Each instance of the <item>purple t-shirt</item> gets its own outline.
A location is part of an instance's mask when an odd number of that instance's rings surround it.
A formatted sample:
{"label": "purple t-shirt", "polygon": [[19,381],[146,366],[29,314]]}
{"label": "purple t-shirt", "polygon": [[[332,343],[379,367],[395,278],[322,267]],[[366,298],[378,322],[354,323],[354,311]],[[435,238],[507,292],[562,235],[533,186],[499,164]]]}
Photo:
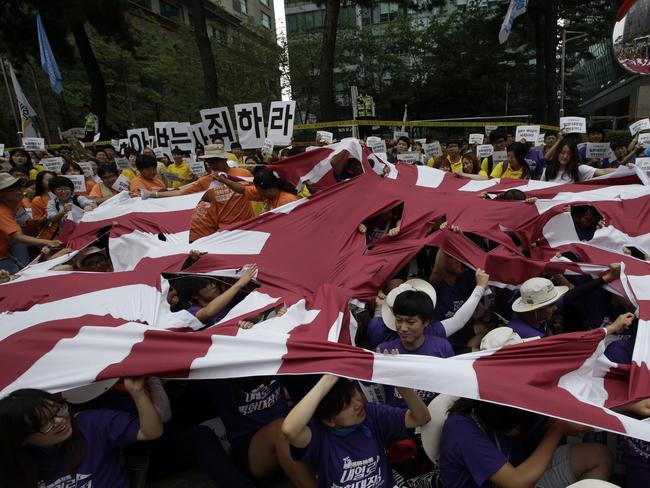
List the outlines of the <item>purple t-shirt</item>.
{"label": "purple t-shirt", "polygon": [[[421,346],[413,350],[409,350],[405,348],[400,339],[385,342],[379,345],[380,351],[396,349],[402,354],[414,354],[445,358],[454,356],[454,351],[451,345],[447,339],[433,336],[425,336],[425,340]],[[385,396],[387,404],[395,407],[407,408],[406,403],[399,392],[394,386],[384,385]],[[433,399],[435,393],[424,390],[415,390],[420,398],[426,405]]]}
{"label": "purple t-shirt", "polygon": [[526,322],[519,316],[515,314],[512,319],[508,322],[507,326],[511,328],[522,338],[541,337],[545,337],[549,335],[548,329],[545,324],[538,328],[533,327]]}
{"label": "purple t-shirt", "polygon": [[624,339],[620,339],[615,341],[608,345],[605,351],[605,356],[611,361],[620,364],[631,364],[634,345],[632,342]]}
{"label": "purple t-shirt", "polygon": [[251,383],[245,379],[228,379],[213,382],[209,394],[226,428],[229,442],[234,445],[239,441],[256,432],[274,420],[285,416],[288,411],[288,406],[281,381],[276,379]]}
{"label": "purple t-shirt", "polygon": [[[369,321],[366,332],[366,336],[370,344],[370,349],[375,350],[378,345],[384,342],[398,338],[398,334],[393,330],[388,328],[381,317],[374,317]],[[425,335],[446,338],[446,332],[442,323],[435,321],[426,326],[424,330]]]}
{"label": "purple t-shirt", "polygon": [[[211,326],[220,321],[227,315],[230,311],[234,307],[245,298],[246,294],[240,291],[235,296],[222,310],[212,317],[204,322],[207,326]],[[197,312],[203,307],[199,305],[193,305],[186,310],[192,314],[192,315],[196,316]]]}
{"label": "purple t-shirt", "polygon": [[531,148],[525,156],[525,160],[528,165],[530,169],[531,178],[535,179],[539,179],[544,170],[546,166],[546,161],[543,157],[543,155],[538,148]]}
{"label": "purple t-shirt", "polygon": [[466,268],[458,277],[455,286],[450,286],[443,279],[434,287],[437,295],[437,299],[433,317],[435,321],[440,321],[452,317],[469,297],[474,289],[476,285],[474,273],[472,270]]}
{"label": "purple t-shirt", "polygon": [[479,426],[473,418],[457,413],[451,413],[443,426],[440,448],[440,464],[442,485],[446,488],[467,488],[490,487],[489,478],[508,462],[512,452],[512,441],[506,436],[498,436],[499,447]]}
{"label": "purple t-shirt", "polygon": [[84,455],[81,464],[74,470],[67,469],[68,463],[59,446],[46,451],[38,448],[32,448],[35,459],[42,468],[39,473],[39,488],[58,488],[63,487],[86,488],[128,488],[130,484],[122,462],[121,449],[125,446],[136,442],[139,424],[137,415],[109,410],[87,410],[76,414],[75,420],[85,442]]}
{"label": "purple t-shirt", "polygon": [[392,488],[394,483],[386,455],[384,450],[389,444],[408,437],[405,421],[406,410],[368,402],[365,406],[366,417],[363,423],[370,430],[370,437],[366,434],[365,429],[360,428],[345,436],[336,435],[333,430],[318,420],[312,419],[308,425],[311,431],[311,441],[305,449],[291,448],[291,455],[296,460],[312,464],[317,470],[319,487],[324,488],[338,487],[343,488],[369,487],[376,488]]}
{"label": "purple t-shirt", "polygon": [[[583,163],[584,164],[589,164],[590,159],[586,157],[586,146],[579,149],[579,155],[580,159]],[[600,160],[599,161],[594,167],[599,168],[609,168],[610,166],[610,162],[608,158],[604,158]]]}

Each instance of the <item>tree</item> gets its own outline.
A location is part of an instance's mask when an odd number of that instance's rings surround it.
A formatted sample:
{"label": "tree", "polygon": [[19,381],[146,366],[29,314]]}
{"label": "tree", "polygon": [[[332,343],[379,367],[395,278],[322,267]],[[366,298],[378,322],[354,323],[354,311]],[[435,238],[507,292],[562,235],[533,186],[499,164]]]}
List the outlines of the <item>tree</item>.
{"label": "tree", "polygon": [[196,42],[200,57],[203,71],[204,82],[205,102],[209,107],[215,107],[218,103],[218,83],[214,57],[210,40],[207,32],[204,0],[191,0],[192,15],[194,20],[194,30]]}

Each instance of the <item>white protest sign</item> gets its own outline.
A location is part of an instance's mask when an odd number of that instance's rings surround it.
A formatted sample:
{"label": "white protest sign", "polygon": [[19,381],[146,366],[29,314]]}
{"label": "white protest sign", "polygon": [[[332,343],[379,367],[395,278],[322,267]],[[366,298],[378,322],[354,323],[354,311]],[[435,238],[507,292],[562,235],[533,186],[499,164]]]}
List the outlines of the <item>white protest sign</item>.
{"label": "white protest sign", "polygon": [[127,134],[128,144],[135,150],[140,153],[142,152],[145,147],[150,145],[148,128],[138,128],[134,129],[127,130]]}
{"label": "white protest sign", "polygon": [[193,174],[197,176],[202,176],[206,174],[205,164],[203,160],[190,159],[189,166],[190,164],[190,169],[192,173]]}
{"label": "white protest sign", "polygon": [[115,151],[119,151],[120,149],[120,144],[118,139],[111,139],[111,144]]}
{"label": "white protest sign", "polygon": [[124,138],[126,139],[119,139],[118,142],[119,149],[118,147],[118,152],[121,152],[123,148],[127,147],[129,146],[129,142],[128,138]]}
{"label": "white protest sign", "polygon": [[[189,122],[174,122],[172,123],[168,123],[167,127],[169,130],[169,149],[180,149],[181,151],[188,152],[193,151],[195,148]],[[168,150],[164,153],[171,157],[171,151]]]}
{"label": "white protest sign", "polygon": [[535,140],[535,145],[536,147],[543,146],[545,141],[545,138],[546,134],[544,133],[540,133],[538,136],[536,142]]}
{"label": "white protest sign", "polygon": [[647,186],[650,185],[650,157],[642,157],[640,158],[636,158],[635,164],[635,168],[636,172],[643,184]]}
{"label": "white protest sign", "polygon": [[262,155],[271,156],[272,156],[273,152],[274,145],[272,140],[268,138],[264,140],[263,146],[261,151]]}
{"label": "white protest sign", "polygon": [[638,144],[645,148],[646,148],[650,147],[650,133],[641,133],[643,134],[639,134],[638,140]]}
{"label": "white protest sign", "polygon": [[5,144],[0,144],[0,156],[1,158],[4,154],[4,152]]}
{"label": "white protest sign", "polygon": [[120,175],[116,180],[112,187],[115,190],[119,192],[126,191],[130,191],[130,180],[124,175]]}
{"label": "white protest sign", "polygon": [[333,140],[333,133],[326,131],[317,131],[316,134],[316,139],[317,141],[321,141],[326,144],[332,144]]}
{"label": "white protest sign", "polygon": [[154,123],[154,133],[157,147],[164,148],[170,148],[169,133],[170,129],[169,126],[174,122],[162,122],[158,121]]}
{"label": "white protest sign", "polygon": [[165,150],[161,147],[157,147],[153,149],[156,158],[163,158],[165,155]]}
{"label": "white protest sign", "polygon": [[498,126],[494,125],[486,125],[485,128],[485,135],[489,136],[491,132],[492,132],[498,129]]}
{"label": "white protest sign", "polygon": [[93,140],[94,144],[95,143],[99,141],[100,139],[100,134],[102,133],[98,132],[94,135]]}
{"label": "white protest sign", "polygon": [[632,135],[633,136],[637,134],[638,132],[650,129],[650,119],[648,118],[638,120],[629,126],[629,129]]}
{"label": "white protest sign", "polygon": [[490,144],[482,144],[477,146],[476,151],[477,149],[477,157],[480,158],[486,158],[492,156],[494,152],[494,147]]}
{"label": "white protest sign", "polygon": [[507,151],[503,150],[505,151],[494,151],[492,155],[493,162],[496,163],[500,162],[504,162],[508,160],[507,153]]}
{"label": "white protest sign", "polygon": [[86,181],[84,175],[62,175],[66,178],[73,182],[74,186],[74,193],[81,193],[86,192]]}
{"label": "white protest sign", "polygon": [[439,141],[435,141],[428,144],[423,144],[423,148],[425,155],[429,158],[434,158],[442,156],[443,152]]}
{"label": "white protest sign", "polygon": [[586,159],[601,159],[605,158],[608,154],[610,149],[610,143],[587,143],[586,148]]}
{"label": "white protest sign", "polygon": [[65,163],[62,157],[53,157],[51,158],[45,158],[41,159],[40,163],[46,170],[51,171],[56,173],[60,173],[62,165]]}
{"label": "white protest sign", "polygon": [[219,107],[200,110],[200,114],[203,121],[206,122],[206,127],[210,141],[215,137],[223,138],[225,149],[229,151],[233,142],[236,142],[236,138],[228,107]]}
{"label": "white protest sign", "polygon": [[409,137],[409,133],[406,131],[394,131],[393,134],[393,138],[396,142],[399,138],[400,137]]}
{"label": "white protest sign", "polygon": [[479,144],[477,145],[483,144],[485,138],[484,134],[477,133],[473,133],[469,135],[469,144]]}
{"label": "white protest sign", "polygon": [[516,128],[515,141],[519,142],[524,138],[527,142],[536,143],[538,137],[540,133],[540,125],[531,125],[529,126],[517,126]]}
{"label": "white protest sign", "polygon": [[267,138],[273,141],[274,145],[289,145],[292,140],[296,105],[296,101],[275,101],[271,103],[268,122]]}
{"label": "white protest sign", "polygon": [[45,142],[43,138],[25,137],[22,141],[23,148],[27,151],[38,151],[45,150]]}
{"label": "white protest sign", "polygon": [[124,157],[120,157],[115,159],[115,163],[117,168],[120,170],[130,169],[131,165],[128,159]]}
{"label": "white protest sign", "polygon": [[416,164],[420,162],[420,152],[411,151],[410,152],[398,153],[397,156],[397,160],[403,162],[411,164]]}
{"label": "white protest sign", "polygon": [[421,145],[426,144],[426,138],[421,138],[423,139],[415,139],[414,143],[415,142],[416,142],[420,144]]}
{"label": "white protest sign", "polygon": [[262,103],[250,103],[248,104],[236,104],[234,108],[239,141],[243,149],[255,149],[260,148],[264,145],[265,131]]}
{"label": "white protest sign", "polygon": [[208,137],[209,132],[207,128],[208,124],[205,121],[190,125],[190,131],[195,147],[204,146],[211,143],[209,136]]}
{"label": "white protest sign", "polygon": [[371,136],[366,139],[366,146],[370,148],[374,153],[386,153],[387,149],[386,142],[380,138],[375,136]]}
{"label": "white protest sign", "polygon": [[577,133],[586,134],[586,119],[582,117],[560,117],[560,129],[568,134],[573,133]]}
{"label": "white protest sign", "polygon": [[87,161],[83,161],[85,162],[80,162],[78,163],[86,177],[92,177],[94,172],[92,163]]}

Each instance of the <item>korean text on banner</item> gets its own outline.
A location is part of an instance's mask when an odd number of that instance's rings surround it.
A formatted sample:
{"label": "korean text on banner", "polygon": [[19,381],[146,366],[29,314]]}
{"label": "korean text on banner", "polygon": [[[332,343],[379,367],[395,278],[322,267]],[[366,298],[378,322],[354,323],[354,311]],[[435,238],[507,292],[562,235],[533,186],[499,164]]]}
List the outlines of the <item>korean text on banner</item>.
{"label": "korean text on banner", "polygon": [[73,182],[74,188],[74,193],[82,193],[86,192],[86,181],[84,175],[62,175],[66,178]]}
{"label": "korean text on banner", "polygon": [[530,126],[517,126],[516,130],[515,141],[520,142],[523,138],[528,142],[536,143],[538,137],[540,133],[540,125],[532,125]]}
{"label": "korean text on banner", "polygon": [[650,129],[650,119],[648,118],[638,120],[629,126],[629,129],[632,135],[633,136],[637,134],[638,132]]}
{"label": "korean text on banner", "polygon": [[610,148],[610,143],[587,143],[586,150],[586,155],[585,153],[587,159],[596,159],[600,160],[605,158],[609,154]]}
{"label": "korean text on banner", "polygon": [[53,157],[51,158],[45,158],[41,159],[40,163],[46,170],[54,172],[58,174],[61,170],[61,168],[64,163],[63,157]]}
{"label": "korean text on banner", "polygon": [[45,142],[43,138],[33,137],[24,137],[22,141],[23,148],[27,151],[40,151],[45,150]]}
{"label": "korean text on banner", "polygon": [[412,151],[410,152],[398,153],[397,156],[397,160],[403,162],[411,164],[415,164],[420,163],[420,154],[421,153]]}
{"label": "korean text on banner", "polygon": [[473,133],[469,135],[469,144],[476,144],[478,145],[483,144],[484,140],[484,134],[477,133]]}
{"label": "korean text on banner", "polygon": [[274,145],[290,145],[292,139],[295,115],[296,101],[275,101],[271,103],[269,115],[267,137],[273,141]]}
{"label": "korean text on banner", "polygon": [[201,117],[207,124],[208,137],[212,140],[215,136],[223,139],[226,151],[231,149],[231,144],[237,140],[228,107],[218,107],[214,108],[200,110]]}
{"label": "korean text on banner", "polygon": [[477,146],[477,157],[480,158],[486,158],[492,156],[494,152],[493,146],[490,144],[483,144]]}
{"label": "korean text on banner", "polygon": [[119,192],[126,191],[130,191],[130,180],[124,175],[120,175],[116,180],[112,187],[115,190]]}
{"label": "korean text on banner", "polygon": [[560,129],[563,130],[566,134],[575,133],[586,134],[586,119],[582,117],[560,117]]}
{"label": "korean text on banner", "polygon": [[316,140],[322,142],[326,144],[332,144],[333,140],[333,134],[332,132],[324,131],[317,131],[316,134]]}
{"label": "korean text on banner", "polygon": [[135,150],[140,153],[142,152],[145,147],[149,146],[149,133],[148,128],[137,128],[133,129],[127,130],[127,137],[129,145]]}
{"label": "korean text on banner", "polygon": [[439,141],[435,141],[428,144],[423,144],[423,148],[425,155],[429,158],[434,158],[442,156],[443,152]]}
{"label": "korean text on banner", "polygon": [[256,149],[260,148],[264,145],[265,131],[262,103],[250,103],[248,104],[236,104],[234,108],[239,141],[243,149]]}

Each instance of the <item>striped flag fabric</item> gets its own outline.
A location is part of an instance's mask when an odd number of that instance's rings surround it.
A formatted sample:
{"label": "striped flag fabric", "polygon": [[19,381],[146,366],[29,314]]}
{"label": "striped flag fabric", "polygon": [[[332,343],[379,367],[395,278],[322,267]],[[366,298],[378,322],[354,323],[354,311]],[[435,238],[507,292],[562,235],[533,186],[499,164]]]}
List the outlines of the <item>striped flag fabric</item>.
{"label": "striped flag fabric", "polygon": [[[396,164],[384,178],[368,152],[352,140],[317,149],[273,165],[275,170],[294,183],[322,183],[323,188],[308,200],[282,207],[188,244],[185,237],[193,208],[202,195],[143,201],[123,195],[84,216],[69,240],[76,250],[90,243],[100,231],[109,233],[109,247],[115,273],[54,272],[43,262],[26,268],[17,279],[0,286],[0,349],[5,367],[0,373],[0,395],[26,386],[62,392],[98,381],[130,375],[153,375],[165,378],[212,378],[326,372],[384,384],[399,385],[510,405],[650,441],[650,424],[613,411],[612,407],[650,396],[648,365],[650,358],[650,264],[622,253],[622,246],[635,246],[650,255],[650,190],[639,182],[622,184],[631,175],[584,184],[561,184],[507,180],[492,181],[487,191],[498,192],[518,187],[536,202],[482,200],[479,194],[487,188],[428,167]],[[622,262],[622,278],[611,286],[637,306],[639,328],[631,366],[614,364],[604,356],[605,329],[553,336],[503,348],[445,358],[407,355],[387,356],[355,346],[357,325],[349,310],[349,301],[370,299],[392,275],[408,263],[425,244],[439,247],[472,268],[485,268],[495,286],[515,286],[543,271],[594,274],[604,271],[611,262]],[[249,262],[259,266],[254,289],[217,324],[206,329],[187,311],[171,312],[167,299],[171,277],[179,273],[233,277]],[[375,241],[370,249],[357,229],[360,222],[398,203],[404,204],[400,235]],[[581,242],[566,217],[566,205],[592,204],[604,217],[607,225],[597,231],[592,241]],[[331,156],[338,150],[359,158],[366,173],[337,184],[331,175]],[[240,329],[237,323],[281,304],[287,304],[287,314],[262,321],[250,329]],[[445,230],[431,232],[426,223],[441,217],[463,229],[464,235]],[[468,238],[469,233],[493,240],[498,247],[486,253]],[[208,253],[187,269],[181,269],[191,248]],[[514,233],[531,252],[530,257],[524,256],[506,232]],[[580,263],[557,259],[555,254],[569,251],[582,258]]]}

